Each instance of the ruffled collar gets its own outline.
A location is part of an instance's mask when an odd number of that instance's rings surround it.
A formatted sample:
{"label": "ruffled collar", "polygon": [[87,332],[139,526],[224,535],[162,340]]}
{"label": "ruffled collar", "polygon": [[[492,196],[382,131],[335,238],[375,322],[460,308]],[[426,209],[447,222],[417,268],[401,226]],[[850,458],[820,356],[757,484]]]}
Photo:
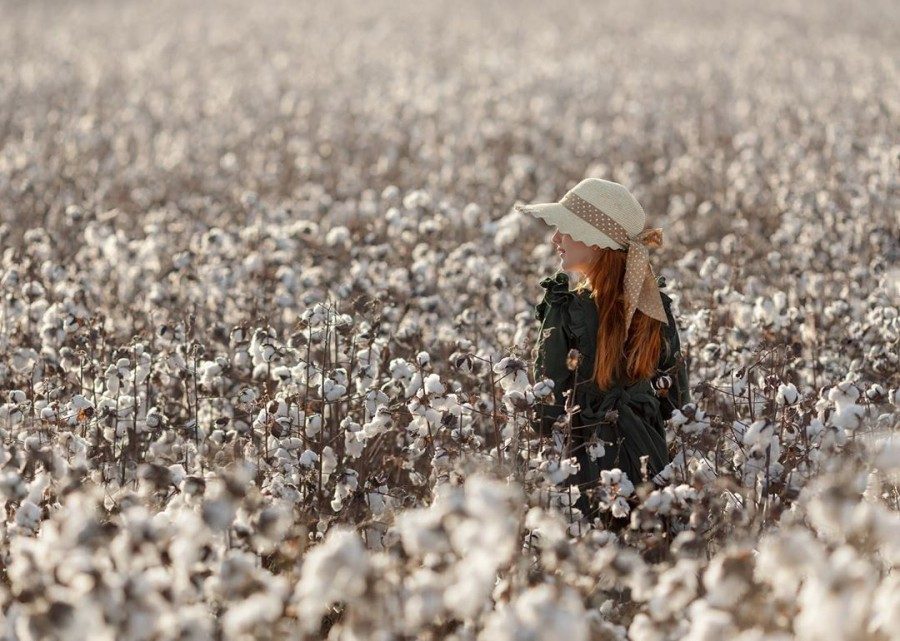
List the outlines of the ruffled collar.
{"label": "ruffled collar", "polygon": [[[544,319],[547,310],[550,306],[570,302],[575,300],[593,303],[590,290],[586,288],[577,290],[570,289],[570,279],[568,273],[564,271],[559,271],[540,281],[540,285],[545,291],[544,297],[535,308],[535,318],[540,321]],[[667,314],[672,300],[666,294],[661,292],[662,301]],[[666,286],[666,279],[660,275],[657,279],[658,288],[662,291]]]}

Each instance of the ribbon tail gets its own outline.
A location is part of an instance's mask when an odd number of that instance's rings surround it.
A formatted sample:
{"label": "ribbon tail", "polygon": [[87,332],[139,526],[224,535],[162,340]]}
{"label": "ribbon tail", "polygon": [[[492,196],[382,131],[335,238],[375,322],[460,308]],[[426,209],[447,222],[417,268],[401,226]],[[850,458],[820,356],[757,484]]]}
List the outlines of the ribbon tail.
{"label": "ribbon tail", "polygon": [[665,325],[668,325],[668,318],[666,314],[655,278],[652,273],[652,271],[648,269],[643,282],[637,307],[648,316],[660,321]]}
{"label": "ribbon tail", "polygon": [[629,245],[628,254],[626,262],[625,285],[625,326],[627,335],[634,313],[639,306],[644,282],[650,272],[649,265],[649,252],[646,246],[632,240]]}

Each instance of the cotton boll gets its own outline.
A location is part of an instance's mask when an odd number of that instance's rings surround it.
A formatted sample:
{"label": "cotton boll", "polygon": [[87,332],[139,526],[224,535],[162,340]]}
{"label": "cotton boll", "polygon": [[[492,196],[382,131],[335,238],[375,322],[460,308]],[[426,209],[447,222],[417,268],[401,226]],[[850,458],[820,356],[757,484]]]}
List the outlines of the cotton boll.
{"label": "cotton boll", "polygon": [[493,366],[493,370],[498,376],[497,382],[501,385],[502,389],[507,392],[514,391],[524,393],[529,386],[527,373],[527,369],[524,362],[519,359],[509,357],[505,357]]}
{"label": "cotton boll", "polygon": [[900,577],[895,573],[884,578],[875,593],[872,605],[872,616],[868,625],[868,631],[876,634],[880,633],[887,639],[896,638],[897,632],[900,628]]}
{"label": "cotton boll", "polygon": [[530,540],[542,549],[551,548],[566,540],[566,525],[556,512],[548,512],[538,506],[530,509],[526,515],[525,524],[526,529],[530,530]]}
{"label": "cotton boll", "polygon": [[831,388],[828,393],[828,400],[834,403],[839,409],[844,406],[854,403],[860,396],[859,390],[852,382],[844,381]]}
{"label": "cotton boll", "polygon": [[703,584],[707,591],[706,602],[713,607],[729,610],[737,606],[750,590],[752,584],[753,570],[753,558],[751,550],[739,548],[719,553],[713,558],[703,574]]}
{"label": "cotton boll", "polygon": [[370,390],[366,393],[364,405],[366,412],[366,416],[370,417],[375,415],[376,411],[381,407],[385,406],[388,402],[389,398],[385,393],[380,390]]}
{"label": "cotton boll", "polygon": [[409,364],[408,362],[401,358],[396,358],[391,361],[389,365],[390,374],[393,380],[403,384],[407,384],[413,376],[414,370]]}
{"label": "cotton boll", "polygon": [[484,628],[478,637],[478,641],[517,641],[521,639],[527,639],[535,641],[557,641],[562,638],[571,641],[587,641],[589,637],[589,629],[586,616],[581,599],[574,590],[546,585],[540,585],[528,589],[506,607],[501,607],[489,615]]}
{"label": "cotton boll", "polygon": [[357,458],[362,455],[368,440],[368,436],[361,426],[357,423],[345,419],[342,423],[342,428],[344,429],[345,443],[345,454],[352,458]]}
{"label": "cotton boll", "polygon": [[0,473],[0,495],[9,501],[19,502],[28,495],[28,486],[18,473],[12,470],[8,470]]}
{"label": "cotton boll", "polygon": [[891,440],[880,443],[873,448],[876,452],[873,465],[877,469],[886,473],[895,473],[900,471],[900,442]]}
{"label": "cotton boll", "polygon": [[379,407],[372,419],[363,425],[363,429],[367,437],[370,438],[385,432],[393,426],[393,419],[390,410],[386,407]]}
{"label": "cotton boll", "polygon": [[697,571],[697,562],[691,559],[682,558],[672,567],[663,572],[659,578],[657,585],[653,588],[647,604],[647,610],[652,619],[656,621],[664,621],[684,610],[696,598],[698,586]]}
{"label": "cotton boll", "polygon": [[576,474],[579,468],[579,465],[575,457],[563,459],[553,459],[542,461],[539,466],[539,468],[547,482],[552,485],[556,485],[561,483],[570,476]]}
{"label": "cotton boll", "polygon": [[347,390],[346,386],[337,383],[330,378],[326,378],[323,382],[322,387],[322,391],[324,399],[329,402],[333,402],[345,395]]}
{"label": "cotton boll", "polygon": [[423,381],[421,373],[417,371],[413,373],[413,374],[404,390],[404,398],[410,398],[414,396],[422,389]]}
{"label": "cotton boll", "polygon": [[888,399],[891,404],[896,408],[900,408],[900,388],[891,388],[888,392]]}
{"label": "cotton boll", "polygon": [[731,615],[727,612],[717,608],[706,601],[699,599],[692,603],[688,609],[690,620],[690,628],[688,634],[683,638],[690,641],[719,641],[723,639],[732,639],[737,630]]}
{"label": "cotton boll", "polygon": [[535,400],[530,391],[526,388],[525,392],[515,391],[506,392],[501,399],[503,403],[511,413],[520,412],[524,412],[530,409]]}
{"label": "cotton boll", "polygon": [[307,449],[300,456],[298,460],[298,464],[303,467],[310,468],[317,464],[319,459],[318,455],[311,450]]}
{"label": "cotton boll", "polygon": [[312,414],[306,418],[305,434],[309,438],[315,438],[320,432],[322,428],[323,422],[322,416],[318,414]]}
{"label": "cotton boll", "polygon": [[151,407],[147,413],[145,418],[145,422],[146,426],[150,429],[155,429],[159,427],[163,422],[163,417],[159,410],[155,407]]}
{"label": "cotton boll", "polygon": [[443,395],[445,392],[445,387],[441,382],[439,374],[430,374],[425,378],[424,385],[425,393],[432,395]]}
{"label": "cotton boll", "polygon": [[822,421],[817,418],[813,418],[805,429],[807,436],[811,441],[815,441],[825,430],[825,426]]}
{"label": "cotton boll", "polygon": [[848,546],[841,546],[832,553],[826,563],[813,569],[801,588],[798,598],[800,611],[795,620],[795,630],[799,639],[808,640],[825,638],[846,639],[854,638],[865,627],[870,615],[877,577],[868,565],[860,559],[857,552]]}
{"label": "cotton boll", "polygon": [[884,398],[886,394],[884,387],[876,383],[870,386],[866,391],[866,396],[869,401],[873,402],[877,402]]}
{"label": "cotton boll", "polygon": [[223,499],[217,499],[204,502],[202,510],[203,520],[211,530],[219,532],[224,532],[231,524],[237,509],[230,501]]}
{"label": "cotton boll", "polygon": [[41,515],[41,511],[39,507],[29,500],[24,500],[16,510],[14,519],[16,528],[20,530],[24,530],[31,534],[36,533]]}
{"label": "cotton boll", "polygon": [[610,469],[601,471],[600,484],[605,487],[613,489],[620,496],[626,497],[631,496],[634,492],[634,486],[625,473],[617,468]]}
{"label": "cotton boll", "polygon": [[483,216],[481,207],[475,203],[468,203],[463,209],[461,216],[461,223],[467,228],[474,228],[479,225],[482,221]]}
{"label": "cotton boll", "polygon": [[667,641],[671,638],[662,630],[644,613],[638,613],[634,618],[628,630],[628,638],[633,641]]}
{"label": "cotton boll", "polygon": [[410,630],[416,630],[438,619],[442,614],[445,608],[444,597],[450,577],[445,573],[436,572],[428,568],[419,568],[412,573],[405,582],[405,586],[409,593],[403,604],[404,610],[404,620]]}
{"label": "cotton boll", "polygon": [[195,605],[181,604],[176,611],[161,611],[158,620],[158,629],[162,638],[177,639],[181,641],[204,641],[213,637],[213,616],[204,605]]}
{"label": "cotton boll", "polygon": [[495,231],[493,237],[494,245],[499,248],[507,247],[515,243],[521,236],[522,225],[524,218],[516,209],[497,221]]}
{"label": "cotton boll", "polygon": [[24,419],[24,414],[17,404],[9,403],[0,406],[0,424],[9,427],[13,427],[21,423]]}
{"label": "cotton boll", "polygon": [[492,563],[489,555],[475,548],[469,555],[460,560],[453,573],[453,579],[445,593],[444,598],[447,608],[453,616],[463,620],[477,617],[485,608],[485,604],[489,602],[496,579],[496,565]]}
{"label": "cotton boll", "polygon": [[[750,456],[764,456],[766,448],[770,446],[776,438],[773,425],[764,420],[759,420],[752,423],[746,430],[743,435],[742,440],[743,444],[750,448]],[[777,456],[772,456],[773,459],[777,460]]]}
{"label": "cotton boll", "polygon": [[451,551],[448,534],[442,523],[442,513],[437,509],[427,509],[421,508],[401,512],[397,517],[395,524],[395,530],[406,553],[414,557],[421,558],[427,555],[442,555]]}
{"label": "cotton boll", "polygon": [[328,480],[330,476],[337,468],[338,462],[337,457],[333,449],[329,446],[325,446],[322,451],[322,458],[321,467],[323,478],[323,482]]}
{"label": "cotton boll", "polygon": [[553,392],[554,382],[552,379],[546,379],[535,383],[533,387],[533,393],[536,398],[540,399],[545,398]]}
{"label": "cotton boll", "polygon": [[866,414],[865,408],[855,403],[860,395],[859,389],[853,384],[849,382],[842,382],[830,389],[827,399],[835,404],[835,411],[829,419],[829,425],[844,430],[854,431],[861,427],[862,421]]}
{"label": "cotton boll", "polygon": [[766,537],[760,542],[759,551],[754,572],[756,580],[770,586],[776,599],[791,601],[795,598],[809,569],[815,567],[824,561],[824,546],[807,530],[790,530]]}
{"label": "cotton boll", "polygon": [[309,633],[319,628],[321,618],[330,604],[336,601],[349,602],[363,595],[366,588],[366,579],[370,566],[366,551],[361,540],[355,532],[337,529],[329,532],[324,541],[308,552],[302,565],[301,575],[294,592],[292,600],[295,604],[299,615],[299,625]]}
{"label": "cotton boll", "polygon": [[791,382],[787,384],[780,384],[776,396],[776,402],[781,405],[792,405],[797,402],[799,395],[797,389]]}
{"label": "cotton boll", "polygon": [[168,467],[168,470],[171,476],[171,483],[176,486],[180,486],[184,480],[187,475],[187,473],[183,465],[179,464],[173,464]]}
{"label": "cotton boll", "polygon": [[411,210],[430,207],[432,203],[432,198],[425,190],[413,190],[405,195],[402,202],[404,208]]}

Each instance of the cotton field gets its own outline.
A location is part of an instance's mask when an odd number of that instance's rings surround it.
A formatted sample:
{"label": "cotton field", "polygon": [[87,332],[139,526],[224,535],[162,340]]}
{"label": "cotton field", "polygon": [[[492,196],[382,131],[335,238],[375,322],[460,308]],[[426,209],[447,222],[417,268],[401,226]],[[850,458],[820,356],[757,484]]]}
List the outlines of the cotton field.
{"label": "cotton field", "polygon": [[[0,1],[0,640],[185,640],[223,639],[689,641],[893,641],[900,637],[900,13],[894,0],[575,3],[498,0],[329,2]],[[530,375],[541,280],[558,268],[546,226],[513,210],[517,203],[554,201],[586,175],[621,182],[633,191],[666,241],[651,257],[675,304],[694,397],[667,424],[671,461],[656,485],[604,471],[596,520],[579,513],[564,433],[542,440],[531,428],[535,404],[551,390]]]}

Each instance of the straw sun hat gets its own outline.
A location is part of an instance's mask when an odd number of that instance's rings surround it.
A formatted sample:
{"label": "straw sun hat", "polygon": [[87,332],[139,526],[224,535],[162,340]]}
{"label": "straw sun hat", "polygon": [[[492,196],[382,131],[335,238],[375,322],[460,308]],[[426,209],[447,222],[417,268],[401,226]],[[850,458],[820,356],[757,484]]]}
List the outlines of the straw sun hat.
{"label": "straw sun hat", "polygon": [[642,207],[628,190],[618,183],[589,177],[571,189],[558,203],[519,205],[515,209],[542,219],[547,223],[586,245],[628,251],[625,280],[626,333],[636,308],[667,325],[667,318],[653,272],[649,263],[649,247],[659,247],[662,243],[662,229],[644,229],[646,217]]}

